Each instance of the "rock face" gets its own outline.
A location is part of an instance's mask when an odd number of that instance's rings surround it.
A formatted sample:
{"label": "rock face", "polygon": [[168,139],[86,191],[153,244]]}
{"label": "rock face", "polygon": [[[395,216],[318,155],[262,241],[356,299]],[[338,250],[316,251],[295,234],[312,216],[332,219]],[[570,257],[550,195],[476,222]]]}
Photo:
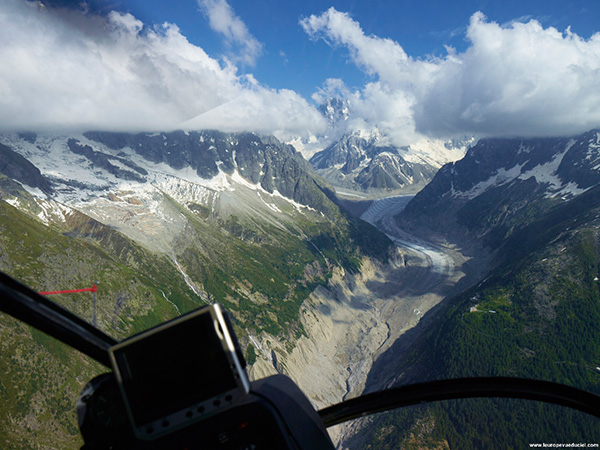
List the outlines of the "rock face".
{"label": "rock face", "polygon": [[258,378],[271,374],[276,371],[285,373],[295,380],[317,408],[322,408],[355,396],[362,391],[366,377],[372,363],[372,355],[381,347],[389,336],[389,329],[381,312],[376,293],[367,287],[368,282],[375,280],[374,267],[366,260],[364,270],[360,275],[349,275],[337,269],[327,287],[319,287],[301,307],[301,319],[306,335],[300,337],[293,349],[282,342],[265,342],[272,350],[271,358],[264,354],[252,368],[252,376]]}
{"label": "rock face", "polygon": [[328,121],[329,125],[332,127],[341,122],[348,120],[351,110],[350,102],[346,99],[335,97],[329,97],[325,102],[319,105],[318,109],[321,113]]}
{"label": "rock face", "polygon": [[458,159],[463,155],[467,142],[447,143],[425,141],[413,146],[398,147],[388,144],[386,138],[377,132],[367,134],[356,132],[344,135],[341,139],[312,157],[310,162],[319,174],[335,186],[342,189],[381,195],[400,192],[415,193],[426,185],[444,163]]}
{"label": "rock face", "polygon": [[75,139],[69,139],[67,144],[71,152],[85,157],[93,164],[97,167],[107,170],[111,174],[118,178],[125,180],[129,180],[141,182],[146,182],[144,176],[148,174],[146,170],[140,167],[136,164],[128,160],[128,159],[94,150],[90,145],[82,145]]}
{"label": "rock face", "polygon": [[316,209],[328,211],[322,194],[311,173],[311,167],[292,146],[284,144],[272,137],[246,133],[229,134],[216,131],[206,131],[190,132],[176,131],[171,133],[137,134],[95,132],[84,133],[86,138],[103,144],[114,150],[130,149],[147,160],[157,164],[166,164],[175,169],[192,168],[200,178],[211,179],[221,172],[231,176],[236,170],[242,177],[254,184],[258,184],[269,193],[279,192],[283,196]]}
{"label": "rock face", "polygon": [[569,138],[521,139],[484,139],[468,151],[464,159],[444,166],[436,175],[430,184],[415,196],[398,217],[399,224],[415,233],[459,240],[478,240],[482,246],[495,247],[516,228],[530,220],[532,216],[562,202],[567,202],[600,182],[600,134],[596,129],[582,135]]}
{"label": "rock face", "polygon": [[435,175],[435,168],[425,164],[408,161],[402,157],[403,150],[392,146],[382,146],[375,137],[362,137],[357,134],[348,134],[329,147],[313,156],[310,162],[319,173],[335,185],[357,190],[368,191],[373,189],[382,190],[397,190],[410,185],[422,187]]}
{"label": "rock face", "polygon": [[146,249],[168,256],[196,295],[209,302],[219,301],[238,314],[239,325],[276,335],[297,326],[301,303],[317,285],[325,283],[332,269],[338,265],[345,267],[362,255],[356,235],[371,247],[376,240],[389,247],[392,243],[375,229],[362,230],[353,218],[347,219],[320,188],[311,168],[294,149],[270,137],[261,137],[251,134],[225,134],[208,131],[192,133],[146,134],[87,133],[82,136],[31,136],[1,135],[0,140],[14,148],[11,154],[29,168],[34,164],[51,179],[55,193],[48,199],[40,199],[33,191],[25,200],[11,179],[0,187],[13,196],[6,201],[48,224],[62,226],[65,209],[72,209],[116,230]]}
{"label": "rock face", "polygon": [[402,146],[393,145],[391,139],[375,127],[368,130],[354,127],[352,120],[352,106],[349,100],[331,96],[318,108],[329,123],[328,137],[322,136],[324,142],[335,141],[322,150],[312,154],[309,161],[319,174],[339,190],[352,191],[361,195],[376,198],[398,194],[414,194],[424,187],[442,165],[450,161],[455,161],[463,156],[472,139],[446,141],[425,139],[412,145]]}
{"label": "rock face", "polygon": [[43,177],[39,169],[25,158],[8,147],[0,143],[0,173],[33,188],[39,188],[43,193],[50,194],[53,189],[47,179]]}

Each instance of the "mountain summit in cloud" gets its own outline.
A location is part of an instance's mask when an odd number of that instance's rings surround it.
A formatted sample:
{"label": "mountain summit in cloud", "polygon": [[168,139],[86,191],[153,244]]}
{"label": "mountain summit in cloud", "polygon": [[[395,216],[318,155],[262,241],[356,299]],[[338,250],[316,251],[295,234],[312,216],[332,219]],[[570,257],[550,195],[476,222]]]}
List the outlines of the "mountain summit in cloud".
{"label": "mountain summit in cloud", "polygon": [[[319,112],[316,105],[334,92],[353,106],[338,135],[359,130],[381,130],[395,146],[411,145],[425,138],[451,138],[463,136],[550,136],[575,134],[600,126],[600,33],[584,38],[567,28],[564,32],[526,17],[499,25],[478,11],[470,16],[464,48],[456,49],[448,45],[443,56],[411,55],[398,40],[368,33],[354,16],[331,7],[321,14],[305,16],[291,5],[286,12],[294,15],[294,20],[273,17],[268,20],[241,3],[235,9],[225,0],[201,0],[194,3],[192,27],[185,16],[170,15],[167,7],[159,11],[182,22],[182,27],[168,20],[155,21],[154,12],[137,8],[126,0],[115,0],[113,10],[58,1],[41,3],[18,0],[0,2],[0,131],[80,132],[94,128],[121,132],[217,129],[227,132],[247,131],[273,135],[288,142],[297,137],[307,138],[327,133],[327,121]],[[314,73],[325,74],[312,88],[312,102],[298,90]],[[296,70],[293,76],[268,77],[283,69],[281,55],[285,55],[285,70]],[[326,62],[312,58],[314,50],[330,56]],[[246,70],[249,66],[268,79],[268,83]],[[365,77],[358,83],[348,75],[353,71]],[[339,64],[339,54],[347,54],[346,65]]]}
{"label": "mountain summit in cloud", "polygon": [[18,0],[7,0],[0,4],[0,58],[3,62],[0,72],[0,128],[4,131],[85,131],[91,129],[130,131],[166,131],[181,128],[189,120],[196,129],[216,128],[228,131],[259,131],[265,133],[300,134],[307,129],[324,127],[325,123],[318,111],[299,95],[291,90],[277,90],[261,85],[250,75],[238,75],[234,64],[222,64],[186,38],[175,23],[148,26],[131,14],[113,11],[103,16],[86,10],[49,7],[40,9],[36,4]]}
{"label": "mountain summit in cloud", "polygon": [[395,137],[396,144],[409,143],[417,133],[431,136],[482,135],[554,136],[581,132],[600,124],[600,78],[596,75],[600,69],[600,34],[596,33],[587,40],[567,29],[563,33],[552,27],[545,28],[537,21],[532,19],[525,23],[515,21],[503,26],[488,20],[481,11],[472,15],[466,34],[470,46],[461,54],[449,46],[444,57],[414,58],[408,55],[400,44],[390,39],[365,34],[359,23],[347,14],[331,8],[320,15],[312,15],[301,20],[300,24],[311,39],[325,41],[332,49],[346,48],[350,62],[372,77],[373,81],[349,94],[357,120],[375,124],[385,133]]}

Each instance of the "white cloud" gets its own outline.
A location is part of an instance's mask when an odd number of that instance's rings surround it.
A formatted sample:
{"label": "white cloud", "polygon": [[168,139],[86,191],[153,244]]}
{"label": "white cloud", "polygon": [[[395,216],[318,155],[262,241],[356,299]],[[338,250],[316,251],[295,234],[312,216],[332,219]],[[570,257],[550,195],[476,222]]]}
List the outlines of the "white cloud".
{"label": "white cloud", "polygon": [[241,54],[236,56],[230,57],[235,61],[240,61],[250,65],[254,65],[257,59],[262,53],[262,44],[251,34],[243,21],[236,15],[231,7],[226,0],[197,0],[202,11],[207,15],[211,28],[225,36],[227,43],[232,46],[235,46],[241,49]]}
{"label": "white cloud", "polygon": [[567,30],[563,33],[553,28],[543,28],[535,19],[525,23],[515,22],[504,28],[495,23],[488,22],[482,13],[472,15],[467,35],[472,45],[462,54],[439,62],[440,71],[430,81],[430,87],[422,94],[415,117],[422,130],[433,132],[446,132],[466,128],[475,133],[497,134],[546,135],[577,133],[600,125],[600,33],[586,40]]}
{"label": "white cloud", "polygon": [[218,129],[225,132],[232,131],[246,130],[266,134],[273,134],[281,139],[287,141],[296,136],[307,138],[313,133],[324,133],[326,128],[326,123],[322,115],[294,91],[283,89],[277,91],[259,86],[254,90],[246,89],[228,103],[222,105],[183,124],[182,129]]}
{"label": "white cloud", "polygon": [[[168,130],[178,128],[199,115],[198,123],[210,123],[213,128],[226,128],[232,131],[254,131],[251,124],[259,124],[262,132],[277,132],[281,135],[303,128],[322,127],[318,112],[296,93],[269,89],[257,83],[251,75],[239,76],[231,63],[224,67],[200,48],[191,44],[174,25],[166,23],[159,27],[149,29],[132,15],[113,12],[106,17],[65,10],[39,8],[33,3],[16,0],[1,0],[0,6],[0,131],[28,130],[41,131],[100,129],[134,131]],[[245,120],[235,105],[244,104],[252,120]],[[260,105],[261,109],[251,110],[253,105]],[[276,118],[271,128],[269,120]]]}
{"label": "white cloud", "polygon": [[354,124],[363,121],[365,126],[376,126],[392,136],[398,145],[413,141],[417,133],[443,137],[468,134],[489,135],[547,135],[574,134],[600,125],[600,33],[584,40],[568,29],[563,33],[553,28],[543,28],[535,19],[524,23],[514,21],[502,26],[488,21],[481,12],[473,15],[466,32],[471,45],[461,54],[450,48],[446,57],[415,60],[406,54],[400,44],[388,39],[365,35],[359,24],[348,15],[331,8],[323,14],[302,19],[300,24],[311,38],[324,40],[332,47],[342,46],[348,49],[351,61],[375,80],[351,95],[354,111]]}
{"label": "white cloud", "polygon": [[[322,38],[333,47],[342,45],[347,47],[354,63],[370,75],[377,75],[379,79],[387,83],[399,83],[402,76],[414,61],[409,58],[401,46],[392,40],[373,36],[366,36],[360,27],[359,23],[355,21],[346,13],[339,12],[332,7],[320,16],[312,16],[302,19],[299,23],[312,39]],[[411,81],[407,77],[405,81]]]}
{"label": "white cloud", "polygon": [[336,97],[349,98],[351,94],[350,91],[342,80],[338,78],[328,78],[324,83],[322,87],[317,90],[312,96],[312,98],[317,104],[321,104],[325,102],[328,98]]}

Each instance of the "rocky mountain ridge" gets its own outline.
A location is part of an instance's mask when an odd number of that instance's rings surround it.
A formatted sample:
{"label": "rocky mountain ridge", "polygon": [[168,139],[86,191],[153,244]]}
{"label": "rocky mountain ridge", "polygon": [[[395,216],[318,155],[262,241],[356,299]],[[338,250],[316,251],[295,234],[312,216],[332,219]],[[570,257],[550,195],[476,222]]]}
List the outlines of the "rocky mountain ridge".
{"label": "rocky mountain ridge", "polygon": [[36,188],[47,194],[51,193],[52,189],[48,180],[43,177],[38,169],[25,158],[5,145],[0,144],[0,173],[23,184]]}
{"label": "rocky mountain ridge", "polygon": [[334,128],[341,122],[347,121],[349,119],[351,112],[351,105],[348,99],[337,97],[328,97],[318,108],[319,112],[327,119],[330,128]]}
{"label": "rocky mountain ridge", "polygon": [[341,191],[352,191],[378,197],[402,193],[407,194],[416,193],[426,185],[445,162],[457,160],[462,157],[470,140],[453,143],[452,142],[432,141],[425,140],[411,146],[399,147],[390,144],[386,137],[376,131],[371,133],[355,132],[344,135],[336,142],[311,157],[310,162],[320,175]]}
{"label": "rocky mountain ridge", "polygon": [[[464,377],[499,376],[523,377],[559,382],[598,394],[600,388],[598,319],[600,315],[598,281],[600,270],[600,133],[596,129],[578,136],[542,139],[485,139],[469,150],[464,159],[443,167],[428,186],[415,196],[395,218],[394,225],[467,252],[472,258],[469,264],[480,264],[487,258],[489,271],[471,288],[449,298],[425,316],[416,327],[398,339],[391,348],[374,363],[366,384],[366,391],[430,380]],[[512,449],[533,441],[556,442],[562,440],[572,442],[599,439],[597,419],[565,408],[528,401],[480,399],[442,402],[404,409],[348,425],[341,440],[341,448],[390,448],[394,446],[477,449],[498,447],[498,442]]]}
{"label": "rocky mountain ridge", "polygon": [[[1,135],[0,140],[25,167],[34,168],[50,188],[46,193],[21,176],[21,181],[0,173],[0,230],[0,269],[41,291],[77,287],[100,280],[98,299],[98,326],[119,338],[161,322],[205,303],[220,302],[230,312],[255,376],[283,371],[302,378],[302,387],[312,400],[322,406],[347,394],[345,381],[371,366],[359,352],[379,343],[378,339],[353,346],[343,323],[334,323],[336,339],[330,338],[331,349],[349,354],[344,366],[335,358],[318,370],[336,382],[322,385],[309,377],[300,377],[308,361],[320,361],[318,324],[327,322],[321,307],[325,297],[336,304],[342,318],[354,307],[341,291],[363,264],[385,264],[392,243],[373,227],[345,214],[326,196],[331,194],[308,165],[293,149],[267,137],[202,132],[147,135],[96,133],[72,136],[36,135]],[[59,424],[36,416],[39,402],[61,401],[60,415],[68,412],[66,394],[74,396],[89,371],[70,383],[68,393],[56,388],[74,374],[60,375],[49,366],[78,357],[68,352],[55,359],[55,348],[26,327],[2,316],[3,367],[11,367],[0,380],[1,386],[9,386],[0,421],[5,448],[38,448],[61,437],[63,448],[75,448],[76,432],[72,417]],[[32,365],[11,358],[15,351],[46,355],[49,377],[47,394],[38,389],[44,378],[35,375]],[[368,306],[351,335],[360,341],[362,329],[386,329],[373,306]],[[92,317],[88,302],[65,298],[56,300],[86,318]],[[28,420],[41,430],[44,438],[31,439]]]}
{"label": "rocky mountain ridge", "polygon": [[513,231],[554,206],[571,200],[600,182],[600,134],[596,129],[578,136],[563,138],[523,139],[483,139],[470,149],[462,160],[445,165],[426,188],[419,192],[398,216],[398,224],[418,234],[425,234],[442,239],[455,239],[466,245],[468,240],[494,249]]}
{"label": "rocky mountain ridge", "polygon": [[293,147],[282,143],[273,137],[247,133],[228,134],[215,131],[181,132],[133,135],[95,132],[84,133],[86,137],[101,143],[114,150],[129,148],[149,161],[156,164],[164,163],[177,170],[188,167],[195,171],[200,178],[211,179],[221,172],[230,176],[237,171],[239,175],[253,184],[259,185],[269,193],[279,192],[283,196],[311,207],[324,208],[324,203],[317,189],[313,188],[314,178],[308,175],[309,166]]}

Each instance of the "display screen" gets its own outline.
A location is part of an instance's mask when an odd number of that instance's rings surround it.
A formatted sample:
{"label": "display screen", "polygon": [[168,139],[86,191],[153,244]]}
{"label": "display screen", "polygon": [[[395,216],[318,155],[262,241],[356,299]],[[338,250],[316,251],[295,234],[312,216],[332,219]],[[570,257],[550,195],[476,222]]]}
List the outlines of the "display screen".
{"label": "display screen", "polygon": [[170,327],[160,330],[141,339],[114,350],[115,359],[121,375],[123,389],[132,414],[135,426],[142,426],[225,392],[236,388],[237,384],[224,348],[216,331],[213,316],[209,313],[203,313]]}

